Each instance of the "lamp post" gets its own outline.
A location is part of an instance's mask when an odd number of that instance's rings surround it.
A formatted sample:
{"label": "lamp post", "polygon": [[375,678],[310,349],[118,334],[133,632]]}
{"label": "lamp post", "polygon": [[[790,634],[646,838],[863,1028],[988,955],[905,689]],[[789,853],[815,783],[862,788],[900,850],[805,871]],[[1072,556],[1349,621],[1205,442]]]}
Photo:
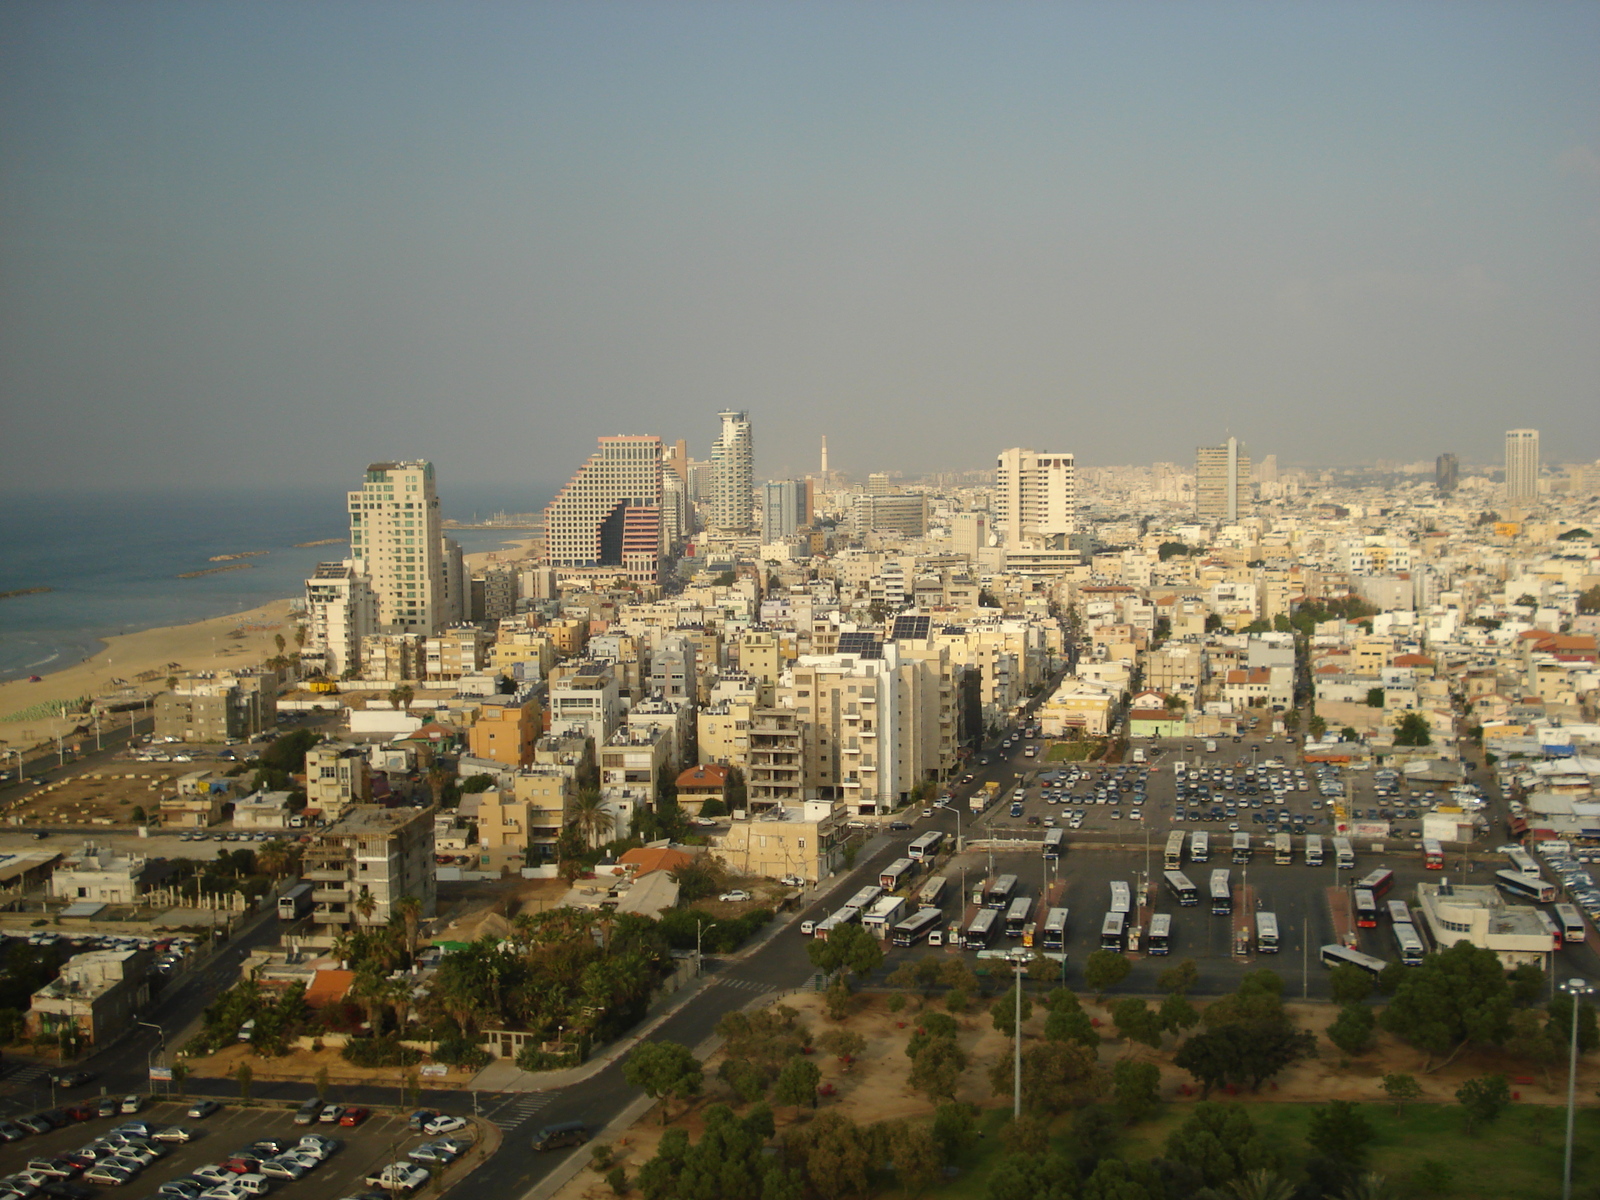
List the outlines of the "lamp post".
{"label": "lamp post", "polygon": [[1021,1062],[1022,1016],[1022,970],[1029,956],[1014,950],[1008,955],[1014,968],[1015,1003],[1014,1052],[1014,1101],[1013,1120],[1019,1120],[1021,1114],[1022,1066]]}
{"label": "lamp post", "polygon": [[1571,999],[1570,1024],[1569,1081],[1568,1088],[1564,1167],[1562,1196],[1564,1200],[1571,1200],[1575,1105],[1575,1089],[1577,1054],[1577,1037],[1580,1002],[1595,991],[1594,987],[1584,979],[1573,978],[1559,986]]}

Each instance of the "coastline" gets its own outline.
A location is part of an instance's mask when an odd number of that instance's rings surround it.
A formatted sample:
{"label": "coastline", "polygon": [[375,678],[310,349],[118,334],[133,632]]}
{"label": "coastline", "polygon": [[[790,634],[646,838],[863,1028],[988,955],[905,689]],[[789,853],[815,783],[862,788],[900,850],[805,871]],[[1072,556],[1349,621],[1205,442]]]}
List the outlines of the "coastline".
{"label": "coastline", "polygon": [[[0,683],[0,742],[7,750],[35,746],[75,727],[76,718],[49,717],[10,722],[6,717],[45,702],[95,696],[115,689],[112,678],[126,679],[133,687],[140,672],[159,671],[161,676],[146,686],[157,692],[169,672],[166,664],[177,661],[184,672],[249,667],[276,655],[275,635],[282,633],[292,654],[295,622],[289,612],[290,599],[284,598],[230,615],[103,638],[103,648],[88,658],[44,674],[38,683],[20,679]],[[503,548],[464,555],[468,571],[494,564],[509,564],[525,559],[537,538],[508,539]]]}

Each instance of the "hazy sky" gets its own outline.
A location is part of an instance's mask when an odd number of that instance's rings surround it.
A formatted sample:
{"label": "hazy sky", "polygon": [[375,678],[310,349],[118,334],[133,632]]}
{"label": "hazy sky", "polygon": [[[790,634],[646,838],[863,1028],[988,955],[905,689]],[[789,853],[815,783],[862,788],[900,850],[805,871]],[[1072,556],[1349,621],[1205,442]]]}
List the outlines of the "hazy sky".
{"label": "hazy sky", "polygon": [[1284,463],[1497,456],[1507,426],[1541,428],[1546,461],[1600,458],[1600,4],[1574,3],[615,3],[0,1],[0,487],[348,480],[371,458],[432,456],[444,480],[561,481],[604,433],[657,433],[705,456],[722,406],[751,410],[760,476],[811,470],[824,432],[834,466],[854,472],[983,469],[1007,445],[1076,452],[1085,465],[1184,458],[1231,432]]}

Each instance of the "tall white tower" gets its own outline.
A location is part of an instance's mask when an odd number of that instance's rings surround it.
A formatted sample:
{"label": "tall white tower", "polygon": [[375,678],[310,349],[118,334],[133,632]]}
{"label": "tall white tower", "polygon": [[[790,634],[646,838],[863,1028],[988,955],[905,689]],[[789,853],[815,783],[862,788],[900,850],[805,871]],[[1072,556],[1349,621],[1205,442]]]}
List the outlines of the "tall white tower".
{"label": "tall white tower", "polygon": [[439,507],[432,463],[424,461],[374,463],[368,466],[362,488],[348,493],[353,569],[368,579],[377,603],[377,620],[379,632],[434,634],[445,620],[441,595],[444,583]]}
{"label": "tall white tower", "polygon": [[1513,429],[1505,433],[1505,468],[1507,501],[1513,504],[1535,504],[1538,499],[1538,483],[1540,462],[1539,433],[1536,429]]}
{"label": "tall white tower", "polygon": [[1046,454],[1027,449],[1015,448],[1001,452],[997,458],[996,481],[993,506],[995,531],[1007,546],[1018,547],[1027,542],[1060,544],[1075,528],[1077,498],[1074,454]]}
{"label": "tall white tower", "polygon": [[753,442],[751,424],[747,412],[727,410],[719,413],[721,433],[711,450],[712,480],[711,524],[718,530],[737,533],[749,532],[754,528],[753,476]]}

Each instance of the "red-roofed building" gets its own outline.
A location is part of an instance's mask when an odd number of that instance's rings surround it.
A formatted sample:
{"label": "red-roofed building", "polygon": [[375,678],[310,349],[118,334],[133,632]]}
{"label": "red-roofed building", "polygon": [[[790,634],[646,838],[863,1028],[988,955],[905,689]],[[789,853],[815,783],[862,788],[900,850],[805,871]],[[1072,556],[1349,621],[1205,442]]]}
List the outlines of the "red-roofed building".
{"label": "red-roofed building", "polygon": [[706,800],[713,799],[724,802],[729,769],[721,764],[709,763],[690,768],[681,772],[676,781],[678,803],[685,811],[697,816]]}
{"label": "red-roofed building", "polygon": [[634,876],[641,876],[663,870],[670,871],[692,864],[694,858],[685,852],[666,847],[646,847],[628,850],[617,861]]}

